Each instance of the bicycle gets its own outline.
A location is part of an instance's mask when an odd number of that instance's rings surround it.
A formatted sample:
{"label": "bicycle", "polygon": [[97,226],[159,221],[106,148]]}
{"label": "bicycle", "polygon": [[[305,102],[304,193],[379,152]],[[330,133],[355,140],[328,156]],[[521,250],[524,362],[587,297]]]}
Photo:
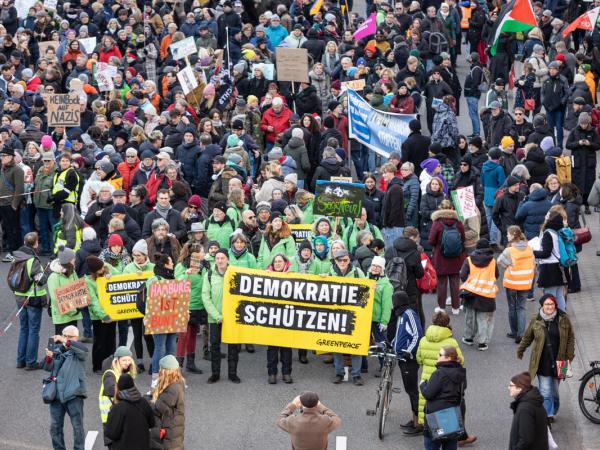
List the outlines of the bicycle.
{"label": "bicycle", "polygon": [[600,361],[591,361],[590,364],[591,369],[582,376],[580,385],[578,398],[581,411],[587,419],[596,424],[600,424]]}
{"label": "bicycle", "polygon": [[377,389],[377,398],[375,410],[367,409],[367,415],[374,416],[379,413],[378,430],[379,439],[383,440],[386,421],[391,402],[392,392],[394,392],[393,383],[393,374],[397,359],[397,355],[389,344],[384,342],[374,346],[369,347],[368,355],[371,357],[376,357],[381,361],[383,358],[383,365],[379,385]]}

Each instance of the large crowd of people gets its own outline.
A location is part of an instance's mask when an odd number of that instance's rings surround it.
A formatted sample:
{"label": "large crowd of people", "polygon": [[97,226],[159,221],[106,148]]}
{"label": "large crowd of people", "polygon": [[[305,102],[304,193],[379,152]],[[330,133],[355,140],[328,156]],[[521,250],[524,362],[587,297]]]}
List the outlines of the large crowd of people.
{"label": "large crowd of people", "polygon": [[[228,267],[376,280],[372,325],[373,341],[394,343],[413,416],[402,426],[407,437],[424,434],[425,449],[452,449],[476,441],[468,432],[442,443],[428,430],[426,415],[454,405],[464,412],[468,373],[461,344],[485,351],[499,339],[497,329],[514,341],[519,360],[531,346],[529,371],[513,376],[509,388],[515,414],[509,448],[547,448],[547,432],[558,412],[562,364],[574,360],[574,331],[568,315],[568,296],[583,290],[576,258],[590,236],[582,221],[600,201],[600,182],[596,178],[596,151],[600,149],[600,111],[596,106],[597,80],[600,75],[600,27],[563,34],[566,26],[600,1],[532,2],[539,25],[523,32],[494,34],[503,1],[402,1],[367,0],[364,12],[348,1],[138,1],[128,0],[59,2],[54,10],[37,1],[21,15],[11,0],[0,4],[0,218],[5,262],[25,269],[26,289],[14,288],[20,320],[17,369],[50,371],[58,389],[50,407],[52,448],[64,450],[63,425],[65,413],[72,419],[76,449],[84,449],[83,399],[87,394],[85,366],[89,354],[93,372],[102,377],[99,414],[109,448],[184,448],[185,378],[211,368],[208,383],[219,383],[222,358],[227,360],[227,380],[242,383],[239,352],[255,352],[253,343],[230,344],[221,353],[223,281]],[[96,279],[116,274],[154,272],[146,286],[162,279],[191,280],[190,317],[186,332],[145,335],[143,319],[115,321],[100,307]],[[360,95],[379,113],[414,114],[400,152],[383,149],[388,158],[349,136],[347,81],[364,80]],[[309,392],[288,404],[277,424],[305,448],[322,448],[328,432],[338,427],[340,418]],[[323,217],[313,211],[317,181],[342,176],[364,184],[363,208],[359,217]],[[308,83],[277,79],[277,48],[307,49]],[[79,98],[79,126],[49,127],[49,98],[66,92]],[[294,352],[290,347],[268,346],[266,383],[292,383]],[[92,301],[89,307],[61,313],[55,299],[55,289],[84,277]],[[335,354],[320,357],[332,364],[333,383],[343,383],[347,365],[351,382],[362,386],[366,357]],[[326,415],[319,425],[325,434],[310,438],[292,430],[312,415]],[[46,306],[56,333],[39,359],[39,332]],[[465,215],[452,192],[466,187],[473,193],[475,208]],[[177,73],[190,66],[199,87],[186,95]],[[182,59],[173,54],[173,44],[192,37],[197,51]],[[134,383],[144,370],[152,375],[152,390],[144,398]],[[369,17],[376,21],[376,32],[356,41],[354,33]],[[297,244],[289,225],[311,224],[310,237]],[[495,317],[496,300],[505,293],[509,307],[508,318]],[[531,319],[526,316],[526,302],[540,300],[539,312]],[[464,336],[454,336],[449,321],[465,320]],[[422,295],[436,292],[435,311],[423,307]],[[457,116],[469,117],[470,135],[460,134]],[[299,348],[297,362],[309,363],[309,352]],[[126,347],[129,326],[134,334],[133,351]],[[98,75],[110,68],[109,83]],[[294,419],[295,410],[304,407],[302,417]]]}

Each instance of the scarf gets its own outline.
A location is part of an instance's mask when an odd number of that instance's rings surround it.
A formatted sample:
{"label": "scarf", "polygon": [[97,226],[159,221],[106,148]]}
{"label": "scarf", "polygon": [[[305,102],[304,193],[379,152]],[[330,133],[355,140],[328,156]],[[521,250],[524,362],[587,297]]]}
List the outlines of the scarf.
{"label": "scarf", "polygon": [[166,220],[168,214],[172,207],[170,204],[167,208],[161,207],[158,203],[155,208],[155,209],[162,218]]}
{"label": "scarf", "polygon": [[154,267],[154,272],[158,277],[166,279],[174,279],[174,269],[169,269],[165,267],[161,267],[157,265],[157,266]]}
{"label": "scarf", "polygon": [[557,310],[555,308],[555,311],[550,315],[545,314],[542,307],[539,311],[540,316],[544,321],[548,322],[554,320],[557,314]]}
{"label": "scarf", "polygon": [[373,274],[374,273],[369,273],[369,279],[379,280],[381,278],[381,274],[377,275]]}
{"label": "scarf", "polygon": [[235,249],[236,248],[232,246],[231,249],[232,252],[235,257],[239,259],[247,250],[247,247],[246,247],[239,251]]}

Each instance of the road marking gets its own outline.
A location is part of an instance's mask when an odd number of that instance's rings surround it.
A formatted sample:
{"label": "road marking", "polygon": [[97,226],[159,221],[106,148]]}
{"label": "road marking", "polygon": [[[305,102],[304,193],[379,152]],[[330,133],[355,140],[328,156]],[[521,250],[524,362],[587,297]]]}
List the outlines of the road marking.
{"label": "road marking", "polygon": [[98,435],[98,431],[88,431],[85,441],[85,447],[84,445],[85,450],[92,450],[94,446],[95,441]]}
{"label": "road marking", "polygon": [[336,450],[347,450],[347,437],[345,436],[337,436],[336,439]]}
{"label": "road marking", "polygon": [[127,345],[125,346],[130,349],[133,342],[134,338],[131,325],[130,327],[129,325],[128,330],[127,341]]}

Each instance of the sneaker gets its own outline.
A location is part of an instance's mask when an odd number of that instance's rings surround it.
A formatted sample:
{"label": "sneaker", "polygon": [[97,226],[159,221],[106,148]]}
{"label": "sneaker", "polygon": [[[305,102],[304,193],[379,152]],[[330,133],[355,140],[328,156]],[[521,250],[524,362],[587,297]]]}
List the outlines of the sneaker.
{"label": "sneaker", "polygon": [[452,314],[455,315],[459,315],[460,313],[460,309],[458,308],[454,309],[456,308],[452,308]]}
{"label": "sneaker", "polygon": [[535,301],[535,298],[534,297],[531,297],[527,298],[528,303],[529,302],[531,302]]}
{"label": "sneaker", "polygon": [[11,263],[15,261],[15,257],[11,254],[9,253],[8,252],[2,260],[2,262],[7,263]]}
{"label": "sneaker", "polygon": [[362,386],[364,383],[361,377],[359,376],[355,377],[353,377],[353,384],[356,386]]}
{"label": "sneaker", "polygon": [[434,312],[435,313],[442,312],[445,310],[439,307],[435,307]]}
{"label": "sneaker", "polygon": [[18,369],[22,369],[26,367],[26,364],[24,363],[17,363],[16,368]]}
{"label": "sneaker", "polygon": [[462,340],[463,343],[469,346],[472,346],[473,344],[473,339],[470,339],[463,337]]}
{"label": "sneaker", "polygon": [[241,383],[241,379],[235,374],[230,374],[228,377],[228,379],[232,382],[236,384],[240,384]]}
{"label": "sneaker", "polygon": [[409,436],[417,436],[422,434],[423,432],[423,428],[421,427],[414,427],[414,425],[409,428],[406,428],[403,430],[403,434]]}
{"label": "sneaker", "polygon": [[458,441],[458,445],[461,447],[466,446],[464,445],[469,445],[473,443],[477,440],[477,437],[473,435],[469,435],[466,439]]}
{"label": "sneaker", "polygon": [[446,306],[450,306],[452,304],[451,297],[447,297],[446,300]]}
{"label": "sneaker", "polygon": [[138,363],[137,366],[137,372],[140,374],[145,372],[145,367],[143,363]]}
{"label": "sneaker", "polygon": [[333,381],[334,384],[338,384],[342,383],[344,379],[344,375],[336,375]]}
{"label": "sneaker", "polygon": [[210,376],[207,381],[208,384],[212,384],[218,381],[219,381],[220,377],[219,375],[214,374]]}
{"label": "sneaker", "polygon": [[508,333],[507,332],[506,337],[511,339],[515,339],[516,336],[512,333]]}
{"label": "sneaker", "polygon": [[268,383],[271,384],[276,384],[277,380],[276,379],[276,375],[272,374],[273,375],[268,375]]}
{"label": "sneaker", "polygon": [[407,423],[403,424],[400,425],[401,428],[409,429],[414,427],[414,423],[413,420],[409,420]]}
{"label": "sneaker", "polygon": [[246,344],[246,351],[249,353],[253,353],[255,352],[255,348],[253,344]]}
{"label": "sneaker", "polygon": [[479,345],[478,343],[478,350],[481,351],[485,351],[489,349],[488,345],[484,343],[480,343]]}
{"label": "sneaker", "polygon": [[35,363],[31,365],[27,365],[25,368],[26,371],[31,371],[40,370],[42,367],[40,363],[38,362]]}

